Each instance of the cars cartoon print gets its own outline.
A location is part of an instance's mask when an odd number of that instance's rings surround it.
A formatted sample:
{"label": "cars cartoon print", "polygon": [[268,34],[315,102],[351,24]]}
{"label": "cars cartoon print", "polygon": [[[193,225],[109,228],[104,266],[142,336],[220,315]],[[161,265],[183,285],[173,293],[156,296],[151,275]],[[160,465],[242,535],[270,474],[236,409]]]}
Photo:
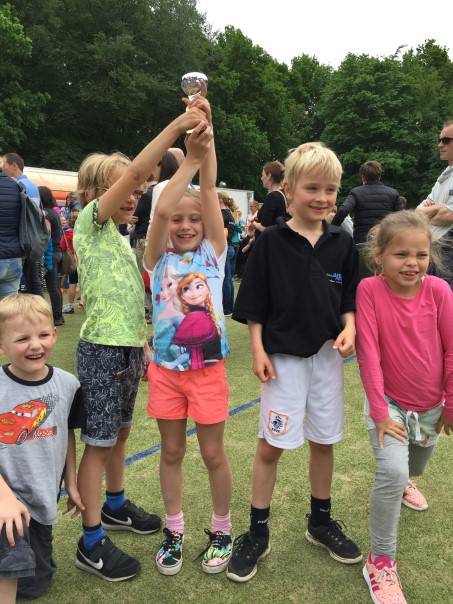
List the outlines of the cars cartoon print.
{"label": "cars cartoon print", "polygon": [[40,426],[46,417],[47,407],[46,403],[32,400],[28,402],[16,405],[11,411],[0,415],[0,443],[20,445]]}

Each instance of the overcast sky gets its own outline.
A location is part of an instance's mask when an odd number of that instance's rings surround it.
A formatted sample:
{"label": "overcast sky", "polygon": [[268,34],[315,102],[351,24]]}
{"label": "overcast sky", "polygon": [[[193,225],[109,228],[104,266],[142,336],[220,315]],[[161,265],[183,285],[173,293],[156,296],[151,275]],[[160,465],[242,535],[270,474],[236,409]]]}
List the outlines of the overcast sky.
{"label": "overcast sky", "polygon": [[337,68],[348,53],[382,57],[392,55],[401,44],[414,49],[429,39],[434,39],[438,45],[449,48],[449,56],[453,61],[453,24],[451,18],[451,0],[431,0],[417,3],[412,0],[384,0],[369,2],[361,0],[312,0],[305,2],[290,0],[197,0],[198,11],[206,13],[208,22],[217,30],[223,31],[228,24],[238,29],[256,45],[261,47],[280,63],[291,64],[291,58],[304,54],[316,57],[320,63]]}

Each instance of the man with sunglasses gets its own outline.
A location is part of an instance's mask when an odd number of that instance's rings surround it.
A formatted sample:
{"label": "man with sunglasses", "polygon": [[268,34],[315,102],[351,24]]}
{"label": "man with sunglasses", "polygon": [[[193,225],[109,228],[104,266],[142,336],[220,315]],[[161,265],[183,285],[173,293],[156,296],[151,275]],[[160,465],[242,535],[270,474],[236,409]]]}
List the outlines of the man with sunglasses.
{"label": "man with sunglasses", "polygon": [[416,209],[422,211],[428,218],[430,222],[433,235],[433,240],[440,240],[445,244],[442,249],[442,258],[446,270],[446,274],[440,276],[447,280],[453,290],[453,250],[452,246],[453,238],[453,120],[446,121],[441,132],[438,143],[440,159],[448,162],[447,168],[442,172],[429,195]]}

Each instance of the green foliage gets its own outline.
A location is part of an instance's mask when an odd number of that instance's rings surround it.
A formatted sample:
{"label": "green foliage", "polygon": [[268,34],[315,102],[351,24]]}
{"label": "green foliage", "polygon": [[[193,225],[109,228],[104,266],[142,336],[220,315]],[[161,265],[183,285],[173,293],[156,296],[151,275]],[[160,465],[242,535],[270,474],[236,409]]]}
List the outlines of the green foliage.
{"label": "green foliage", "polygon": [[42,109],[46,100],[46,95],[40,93],[24,84],[24,78],[27,62],[31,54],[32,41],[26,36],[19,20],[13,15],[9,3],[0,7],[0,38],[2,42],[2,49],[0,55],[0,150],[5,153],[18,148],[25,139],[28,130],[36,128],[43,119]]}
{"label": "green foliage", "polygon": [[294,58],[290,67],[279,63],[237,29],[229,26],[220,32],[213,32],[194,0],[34,0],[31,12],[29,0],[15,0],[11,6],[5,2],[0,8],[0,31],[3,43],[0,58],[0,148],[21,152],[29,165],[76,170],[84,156],[91,152],[120,150],[132,157],[182,110],[180,82],[182,73],[194,70],[204,71],[209,77],[208,95],[214,111],[219,177],[233,187],[251,189],[262,199],[265,193],[259,180],[262,164],[272,159],[284,160],[289,149],[309,140],[322,140],[337,152],[344,166],[342,196],[359,183],[358,168],[366,159],[377,159],[384,165],[384,182],[398,189],[412,205],[425,197],[442,168],[435,140],[444,121],[453,117],[453,64],[446,49],[428,39],[414,50],[400,46],[392,56],[382,58],[348,54],[336,71],[305,54]]}

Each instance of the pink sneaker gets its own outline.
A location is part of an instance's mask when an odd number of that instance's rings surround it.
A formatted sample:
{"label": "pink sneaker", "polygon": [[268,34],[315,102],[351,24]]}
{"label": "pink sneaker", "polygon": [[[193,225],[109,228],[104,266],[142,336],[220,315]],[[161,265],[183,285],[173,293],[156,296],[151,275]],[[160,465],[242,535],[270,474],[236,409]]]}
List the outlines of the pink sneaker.
{"label": "pink sneaker", "polygon": [[407,604],[403,594],[401,584],[397,572],[397,566],[396,561],[392,563],[388,557],[384,556],[380,556],[375,559],[373,564],[371,561],[371,554],[369,554],[367,561],[363,569],[363,575],[369,587],[371,597],[374,604]]}
{"label": "pink sneaker", "polygon": [[414,482],[409,481],[405,491],[404,492],[402,498],[402,503],[413,510],[420,511],[426,510],[428,508],[428,504],[425,498],[421,492],[417,489]]}

